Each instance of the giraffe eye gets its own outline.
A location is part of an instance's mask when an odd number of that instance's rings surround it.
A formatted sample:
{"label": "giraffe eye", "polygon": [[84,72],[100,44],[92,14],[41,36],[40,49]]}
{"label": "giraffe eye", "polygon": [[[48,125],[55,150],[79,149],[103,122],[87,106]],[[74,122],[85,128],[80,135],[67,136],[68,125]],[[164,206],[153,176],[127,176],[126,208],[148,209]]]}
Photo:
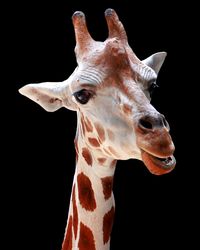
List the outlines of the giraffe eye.
{"label": "giraffe eye", "polygon": [[151,97],[155,89],[159,87],[156,83],[156,81],[152,81],[149,86],[148,89],[148,90],[150,94]]}
{"label": "giraffe eye", "polygon": [[78,91],[73,94],[75,98],[78,102],[82,104],[86,104],[93,95],[94,94],[90,91],[85,89],[81,89],[83,90]]}

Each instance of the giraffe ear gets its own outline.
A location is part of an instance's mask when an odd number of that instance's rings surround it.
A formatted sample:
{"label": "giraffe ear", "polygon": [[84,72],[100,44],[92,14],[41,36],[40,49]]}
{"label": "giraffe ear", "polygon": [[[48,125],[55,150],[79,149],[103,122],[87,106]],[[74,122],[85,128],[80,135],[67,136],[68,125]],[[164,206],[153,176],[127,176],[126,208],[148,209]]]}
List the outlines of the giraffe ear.
{"label": "giraffe ear", "polygon": [[70,99],[70,95],[68,94],[69,90],[67,81],[63,81],[65,82],[47,82],[36,84],[30,84],[26,85],[20,89],[19,90],[20,93],[25,96],[29,98],[37,103],[47,111],[52,112],[57,110],[62,107],[65,107],[71,110],[76,110],[75,103]]}
{"label": "giraffe ear", "polygon": [[157,53],[156,53],[150,56],[144,60],[142,62],[151,68],[157,73],[155,74],[158,74],[161,67],[164,61],[167,54],[166,52],[159,52]]}

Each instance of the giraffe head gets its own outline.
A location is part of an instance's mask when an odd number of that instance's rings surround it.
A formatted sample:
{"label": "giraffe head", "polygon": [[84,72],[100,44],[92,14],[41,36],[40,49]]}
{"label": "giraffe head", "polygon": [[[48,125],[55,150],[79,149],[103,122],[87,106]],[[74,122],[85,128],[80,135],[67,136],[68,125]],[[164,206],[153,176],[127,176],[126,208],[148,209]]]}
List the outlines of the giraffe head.
{"label": "giraffe head", "polygon": [[108,38],[103,42],[94,41],[88,31],[86,24],[85,15],[79,11],[74,13],[72,18],[75,31],[76,41],[75,51],[78,65],[74,72],[66,81],[54,83],[29,84],[19,89],[20,93],[28,97],[39,104],[48,111],[54,111],[62,107],[77,111],[78,115],[78,120],[82,138],[91,150],[99,152],[107,157],[123,160],[133,158],[142,160],[149,170],[153,173],[158,175],[170,172],[175,167],[175,159],[173,155],[174,147],[172,140],[169,133],[169,126],[164,116],[157,111],[151,104],[151,94],[156,85],[157,76],[166,56],[166,52],[160,52],[152,55],[143,61],[139,60],[130,47],[128,43],[126,32],[115,11],[111,9],[106,9],[105,14],[109,32]]}

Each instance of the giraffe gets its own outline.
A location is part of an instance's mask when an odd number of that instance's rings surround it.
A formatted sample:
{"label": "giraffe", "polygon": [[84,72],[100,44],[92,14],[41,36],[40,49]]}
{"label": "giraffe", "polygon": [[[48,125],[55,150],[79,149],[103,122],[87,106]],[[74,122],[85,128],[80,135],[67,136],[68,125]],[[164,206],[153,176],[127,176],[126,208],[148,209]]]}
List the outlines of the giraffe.
{"label": "giraffe", "polygon": [[157,111],[150,103],[152,92],[156,86],[156,80],[160,69],[166,57],[166,52],[160,52],[156,53],[141,61],[130,48],[125,30],[116,13],[113,9],[107,9],[105,13],[109,34],[107,39],[103,42],[95,41],[88,32],[84,12],[76,11],[72,17],[75,33],[76,43],[75,52],[78,66],[67,80],[60,82],[48,82],[26,85],[19,90],[21,94],[36,102],[46,110],[52,112],[64,107],[77,112],[77,128],[75,140],[76,158],[76,165],[69,208],[66,230],[61,250],[77,249],[82,250],[110,250],[110,239],[115,211],[115,203],[112,189],[114,176],[117,160],[138,159],[143,161],[149,171],[157,176],[168,173],[175,167],[176,161],[173,155],[175,148],[169,132],[169,125],[164,116]]}

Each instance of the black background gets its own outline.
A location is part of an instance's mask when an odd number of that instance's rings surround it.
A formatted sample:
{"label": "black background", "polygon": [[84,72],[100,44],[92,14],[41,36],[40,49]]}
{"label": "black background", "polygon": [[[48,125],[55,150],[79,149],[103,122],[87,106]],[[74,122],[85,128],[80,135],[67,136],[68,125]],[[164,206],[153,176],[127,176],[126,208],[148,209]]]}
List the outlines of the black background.
{"label": "black background", "polygon": [[[104,14],[105,9],[110,7],[115,9],[124,25],[129,39],[129,43],[138,57],[143,59],[158,51],[167,51],[168,55],[159,75],[158,81],[159,89],[155,92],[152,102],[155,107],[166,116],[171,128],[171,132],[176,148],[177,165],[174,171],[164,176],[152,176],[140,161],[134,160],[118,162],[114,185],[114,191],[116,202],[116,214],[111,243],[111,249],[142,249],[146,247],[160,249],[184,246],[188,249],[194,249],[194,245],[198,245],[195,227],[199,218],[197,206],[198,192],[198,179],[197,170],[191,162],[192,147],[188,144],[187,139],[195,134],[189,129],[188,121],[192,115],[188,109],[188,85],[192,75],[186,64],[186,51],[195,49],[187,44],[192,32],[188,24],[188,15],[192,15],[191,6],[186,3],[176,6],[168,1],[151,2],[135,1],[94,1],[90,3],[86,1],[37,1],[18,2],[13,6],[15,13],[12,25],[12,39],[14,74],[15,79],[11,86],[15,88],[14,123],[15,138],[13,147],[15,154],[15,164],[10,168],[14,179],[11,200],[15,219],[14,228],[18,240],[14,243],[18,249],[57,250],[61,248],[67,217],[70,193],[75,164],[75,152],[73,142],[76,129],[76,113],[65,109],[61,109],[54,113],[45,112],[41,107],[19,94],[18,89],[28,83],[47,81],[61,81],[67,78],[73,71],[76,66],[76,62],[74,52],[75,42],[71,16],[77,10],[82,10],[86,15],[89,30],[94,39],[104,41],[107,36],[107,30]],[[13,224],[9,227],[12,235],[13,229]]]}

